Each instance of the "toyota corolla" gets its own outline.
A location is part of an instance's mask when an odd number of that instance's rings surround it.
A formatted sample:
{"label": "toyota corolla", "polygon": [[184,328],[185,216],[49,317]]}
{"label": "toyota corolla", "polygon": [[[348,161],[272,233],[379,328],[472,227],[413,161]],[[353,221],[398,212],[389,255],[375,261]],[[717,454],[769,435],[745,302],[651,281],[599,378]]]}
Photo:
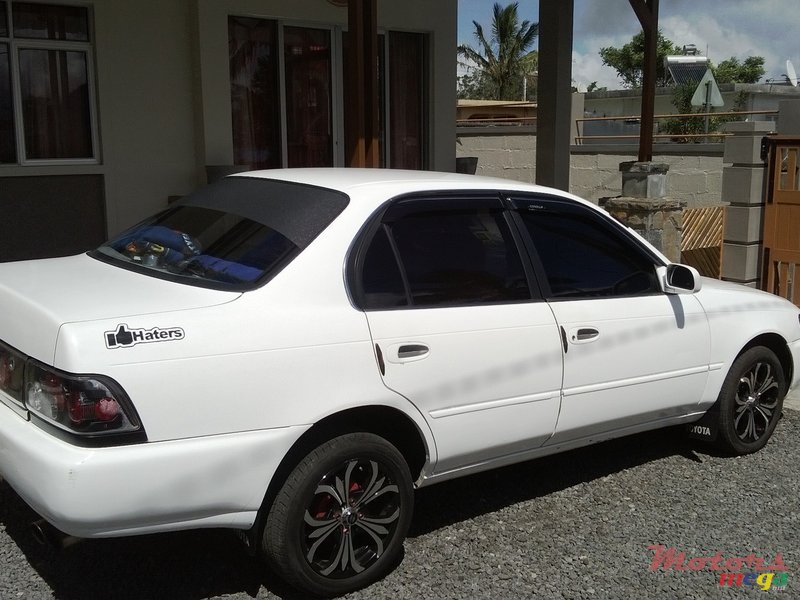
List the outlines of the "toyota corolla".
{"label": "toyota corolla", "polygon": [[231,176],[194,193],[85,255],[0,264],[0,475],[54,528],[72,536],[93,538],[207,527],[238,528],[274,572],[305,593],[335,596],[367,585],[386,574],[398,558],[412,515],[415,488],[616,437],[679,424],[735,455],[757,451],[766,444],[780,418],[784,394],[797,382],[800,341],[799,309],[777,296],[702,277],[691,267],[675,264],[594,205],[556,190],[495,179],[426,172],[317,169],[264,171]]}

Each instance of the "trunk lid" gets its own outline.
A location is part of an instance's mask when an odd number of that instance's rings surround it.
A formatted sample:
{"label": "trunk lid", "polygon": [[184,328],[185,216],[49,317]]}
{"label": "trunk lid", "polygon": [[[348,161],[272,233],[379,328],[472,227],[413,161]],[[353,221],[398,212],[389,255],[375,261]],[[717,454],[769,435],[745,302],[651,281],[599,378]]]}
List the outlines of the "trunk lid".
{"label": "trunk lid", "polygon": [[21,352],[52,365],[59,328],[66,323],[118,318],[199,308],[227,303],[239,297],[241,292],[221,291],[186,285],[152,277],[102,262],[84,254],[69,257],[0,264],[0,339]]}

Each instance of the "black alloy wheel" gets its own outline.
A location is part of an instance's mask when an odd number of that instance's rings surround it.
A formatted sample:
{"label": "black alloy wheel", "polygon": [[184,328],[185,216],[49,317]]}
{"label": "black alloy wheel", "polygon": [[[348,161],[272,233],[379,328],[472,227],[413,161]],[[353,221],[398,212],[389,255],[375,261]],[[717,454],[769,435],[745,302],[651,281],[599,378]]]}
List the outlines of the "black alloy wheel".
{"label": "black alloy wheel", "polygon": [[722,387],[719,398],[720,420],[720,431],[719,442],[723,449],[738,455],[754,452],[764,447],[772,434],[781,415],[783,402],[787,387],[784,371],[774,352],[765,347],[757,346],[749,349],[736,359]]}
{"label": "black alloy wheel", "polygon": [[292,472],[277,495],[267,518],[262,538],[262,548],[267,561],[283,579],[300,590],[318,596],[336,596],[364,587],[385,575],[395,565],[408,529],[413,509],[413,488],[407,464],[395,447],[374,434],[354,433],[332,439],[309,453]]}

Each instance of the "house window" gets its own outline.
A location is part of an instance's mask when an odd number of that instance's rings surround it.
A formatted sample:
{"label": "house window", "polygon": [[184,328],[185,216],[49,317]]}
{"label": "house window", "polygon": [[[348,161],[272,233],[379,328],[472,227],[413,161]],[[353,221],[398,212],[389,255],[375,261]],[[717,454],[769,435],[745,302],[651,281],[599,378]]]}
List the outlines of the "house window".
{"label": "house window", "polygon": [[25,164],[36,161],[92,160],[96,158],[96,127],[94,123],[92,94],[93,76],[89,8],[80,6],[55,5],[21,2],[0,2],[0,125],[0,162]]}
{"label": "house window", "polygon": [[389,50],[389,127],[391,132],[390,143],[390,164],[391,168],[414,169],[422,169],[426,167],[427,142],[426,138],[427,74],[426,38],[422,33],[390,32],[388,36]]}
{"label": "house window", "polygon": [[[346,156],[343,121],[351,116],[343,98],[341,78],[349,46],[346,32],[334,27],[302,27],[266,19],[230,16],[228,22],[234,164],[255,168],[333,166],[344,164]],[[379,36],[379,58],[381,149],[381,164],[399,168],[420,169],[427,167],[427,39],[424,34],[388,32]]]}
{"label": "house window", "polygon": [[231,85],[232,119],[234,164],[247,165],[253,168],[279,168],[282,164],[278,59],[277,54],[278,50],[277,41],[278,35],[277,22],[260,19],[239,17],[229,17],[229,62]]}
{"label": "house window", "polygon": [[317,167],[334,166],[333,154],[332,77],[331,73],[332,65],[331,30],[299,27],[284,27],[284,57],[288,167]]}

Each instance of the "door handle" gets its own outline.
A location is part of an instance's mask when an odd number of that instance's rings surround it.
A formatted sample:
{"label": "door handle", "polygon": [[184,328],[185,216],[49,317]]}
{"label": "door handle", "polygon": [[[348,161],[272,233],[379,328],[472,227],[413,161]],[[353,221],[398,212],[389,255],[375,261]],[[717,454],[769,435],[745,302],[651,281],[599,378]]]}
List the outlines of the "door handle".
{"label": "door handle", "polygon": [[574,344],[588,343],[594,341],[599,338],[600,334],[599,330],[593,327],[583,326],[585,327],[580,327],[571,329],[569,335],[570,341]]}
{"label": "door handle", "polygon": [[418,358],[426,355],[429,351],[429,347],[422,344],[405,344],[407,345],[402,345],[398,348],[397,355],[399,359],[409,359]]}

